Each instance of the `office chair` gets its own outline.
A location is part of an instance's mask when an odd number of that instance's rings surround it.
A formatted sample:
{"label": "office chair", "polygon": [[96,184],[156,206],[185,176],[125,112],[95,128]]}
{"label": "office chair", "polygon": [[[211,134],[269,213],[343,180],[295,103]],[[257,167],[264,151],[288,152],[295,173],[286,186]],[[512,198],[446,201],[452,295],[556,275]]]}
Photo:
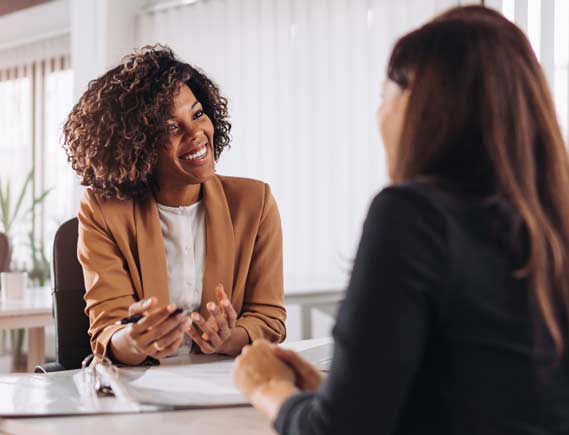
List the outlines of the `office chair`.
{"label": "office chair", "polygon": [[44,364],[35,368],[35,373],[43,373],[80,368],[84,358],[91,354],[90,340],[88,334],[89,320],[84,312],[85,306],[84,296],[85,290],[82,268],[77,258],[78,226],[78,219],[74,218],[62,224],[57,231],[54,239],[52,273],[52,291],[53,311],[56,328],[56,350],[57,362]]}
{"label": "office chair", "polygon": [[9,270],[10,263],[11,259],[11,246],[8,237],[4,233],[0,233],[0,272],[4,272]]}

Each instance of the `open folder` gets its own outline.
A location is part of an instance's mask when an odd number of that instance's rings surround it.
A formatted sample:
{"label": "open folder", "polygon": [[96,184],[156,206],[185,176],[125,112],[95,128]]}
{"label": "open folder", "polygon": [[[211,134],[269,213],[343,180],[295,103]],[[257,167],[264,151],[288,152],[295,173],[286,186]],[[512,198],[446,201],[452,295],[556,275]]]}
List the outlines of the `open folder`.
{"label": "open folder", "polygon": [[[132,413],[180,409],[237,406],[242,406],[247,404],[232,382],[233,359],[220,356],[192,355],[188,356],[163,359],[160,366],[119,368],[104,366],[98,367],[99,382],[110,386],[115,397],[99,397],[92,389],[93,384],[85,381],[85,371],[77,370],[48,374],[29,374],[0,376],[0,416],[14,417],[83,414]],[[332,353],[332,342],[329,338],[292,343],[284,346],[298,351],[308,360],[322,370],[328,370]]]}

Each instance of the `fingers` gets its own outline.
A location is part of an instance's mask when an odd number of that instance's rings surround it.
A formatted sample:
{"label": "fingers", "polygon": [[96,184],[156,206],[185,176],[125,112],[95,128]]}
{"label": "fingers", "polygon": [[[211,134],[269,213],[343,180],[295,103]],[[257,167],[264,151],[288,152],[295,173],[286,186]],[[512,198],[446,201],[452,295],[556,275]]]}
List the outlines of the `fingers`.
{"label": "fingers", "polygon": [[142,334],[141,334],[138,341],[144,347],[145,347],[153,342],[161,339],[175,332],[176,328],[184,326],[187,317],[185,313],[181,313],[176,316],[169,318],[156,326],[154,326]]}
{"label": "fingers", "polygon": [[222,309],[212,302],[209,302],[206,307],[217,324],[217,332],[221,340],[224,341],[228,339],[231,335],[231,333],[226,316]]}
{"label": "fingers", "polygon": [[280,358],[288,364],[294,367],[302,368],[311,367],[309,363],[303,359],[300,355],[293,351],[274,346],[273,352]]}
{"label": "fingers", "polygon": [[146,316],[137,322],[132,325],[132,330],[134,334],[142,334],[149,329],[154,328],[160,324],[168,319],[170,315],[176,308],[172,303],[168,305],[154,310],[149,312]]}
{"label": "fingers", "polygon": [[166,357],[176,352],[182,344],[184,335],[183,333],[177,340],[170,345],[165,348],[161,351],[155,354],[154,357],[158,359]]}
{"label": "fingers", "polygon": [[311,390],[317,390],[319,387],[322,380],[322,376],[319,370],[304,359],[297,353],[293,351],[280,348],[276,346],[273,349],[273,353],[280,359],[293,369],[296,374],[301,388]]}
{"label": "fingers", "polygon": [[215,289],[216,298],[221,311],[225,313],[227,319],[228,327],[231,329],[235,327],[237,318],[237,314],[224,290],[223,284],[218,284]]}
{"label": "fingers", "polygon": [[128,315],[131,316],[137,314],[142,314],[146,311],[152,308],[156,305],[157,301],[157,297],[153,297],[141,300],[137,302],[130,305],[128,311]]}
{"label": "fingers", "polygon": [[171,353],[175,352],[183,341],[185,329],[185,324],[180,324],[168,334],[148,344],[143,350],[146,355],[150,355],[157,358],[170,355]]}
{"label": "fingers", "polygon": [[187,332],[194,342],[200,347],[201,351],[205,354],[209,354],[214,353],[215,349],[208,341],[204,339],[200,333],[196,330],[193,325]]}
{"label": "fingers", "polygon": [[221,305],[222,305],[226,315],[229,328],[235,328],[236,324],[237,316],[237,314],[233,306],[228,298],[226,298],[222,301]]}
{"label": "fingers", "polygon": [[224,290],[223,283],[222,285],[221,283],[217,285],[215,289],[215,295],[217,300],[220,305],[223,299],[227,299],[227,296]]}
{"label": "fingers", "polygon": [[198,313],[194,312],[191,316],[192,322],[199,327],[204,334],[203,339],[209,341],[214,348],[220,347],[223,341],[219,335],[217,330]]}

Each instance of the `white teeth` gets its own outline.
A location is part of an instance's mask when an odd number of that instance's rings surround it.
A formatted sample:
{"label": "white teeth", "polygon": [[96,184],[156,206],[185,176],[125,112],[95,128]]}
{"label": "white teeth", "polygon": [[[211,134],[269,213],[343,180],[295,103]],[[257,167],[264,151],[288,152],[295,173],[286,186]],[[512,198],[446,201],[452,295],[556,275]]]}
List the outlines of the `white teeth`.
{"label": "white teeth", "polygon": [[180,157],[180,159],[185,160],[193,160],[201,158],[207,153],[207,147],[205,146],[198,151],[192,154],[186,154]]}

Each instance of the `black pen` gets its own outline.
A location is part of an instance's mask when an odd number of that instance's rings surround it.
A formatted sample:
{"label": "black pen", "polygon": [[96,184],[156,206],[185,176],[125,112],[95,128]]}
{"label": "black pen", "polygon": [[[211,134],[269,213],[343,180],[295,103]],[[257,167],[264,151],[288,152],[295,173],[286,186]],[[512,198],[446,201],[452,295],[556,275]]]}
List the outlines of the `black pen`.
{"label": "black pen", "polygon": [[[145,316],[142,314],[137,314],[123,318],[119,321],[115,322],[115,324],[119,325],[123,325],[137,322]],[[185,311],[183,308],[178,307],[171,313],[169,317],[172,317],[177,315]]]}

